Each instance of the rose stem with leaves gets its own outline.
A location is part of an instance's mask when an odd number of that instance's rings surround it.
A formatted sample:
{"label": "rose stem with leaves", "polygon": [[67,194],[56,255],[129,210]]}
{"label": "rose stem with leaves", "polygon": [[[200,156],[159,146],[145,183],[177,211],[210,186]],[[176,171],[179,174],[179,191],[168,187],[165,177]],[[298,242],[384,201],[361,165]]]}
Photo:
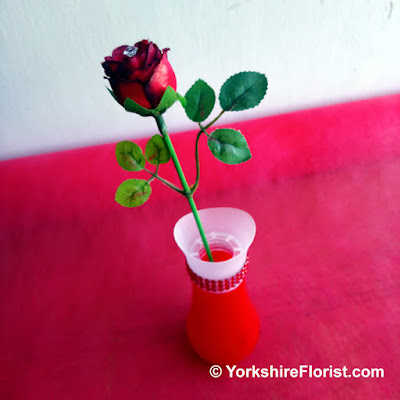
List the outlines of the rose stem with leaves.
{"label": "rose stem with leaves", "polygon": [[[114,49],[111,57],[106,57],[102,65],[113,90],[107,88],[116,101],[124,106],[125,110],[144,116],[153,116],[163,138],[163,143],[169,153],[166,162],[171,156],[183,188],[179,188],[158,175],[160,160],[156,161],[156,170],[153,172],[144,167],[145,159],[139,146],[132,142],[122,142],[117,144],[116,155],[121,168],[131,171],[144,170],[152,175],[149,180],[132,179],[122,182],[117,190],[115,199],[121,205],[131,207],[142,205],[148,198],[151,192],[150,182],[156,179],[187,198],[192,211],[209,260],[213,262],[211,254],[193,197],[198,186],[200,177],[198,147],[199,140],[203,132],[207,137],[207,144],[213,155],[220,161],[227,164],[238,164],[251,159],[251,153],[241,132],[233,129],[216,129],[210,134],[206,131],[227,111],[239,111],[255,107],[264,97],[269,84],[264,74],[249,71],[241,72],[230,77],[221,88],[219,99],[222,110],[213,120],[204,126],[200,124],[206,120],[214,108],[216,97],[212,88],[205,82],[200,79],[189,89],[184,98],[176,92],[176,77],[166,55],[167,49],[160,51],[156,45],[146,39],[131,46],[124,45]],[[189,187],[169,136],[162,115],[176,100],[180,101],[189,119],[198,123],[200,130],[197,135],[195,148],[196,166],[196,182]],[[147,80],[136,80],[139,76],[143,79],[142,71],[146,69]],[[151,78],[147,74],[150,64],[153,68]],[[153,146],[157,147],[154,142],[158,140],[158,134],[153,139]],[[139,193],[139,199],[134,197]],[[149,163],[154,164],[149,158]]]}
{"label": "rose stem with leaves", "polygon": [[169,136],[165,122],[162,116],[161,115],[155,116],[155,118],[158,128],[164,139],[167,147],[169,151],[177,172],[183,188],[185,197],[187,198],[192,211],[194,217],[209,260],[209,261],[213,262],[213,259],[201,222],[196,205],[193,198],[193,193],[190,189],[183,172],[178,159],[176,153]]}

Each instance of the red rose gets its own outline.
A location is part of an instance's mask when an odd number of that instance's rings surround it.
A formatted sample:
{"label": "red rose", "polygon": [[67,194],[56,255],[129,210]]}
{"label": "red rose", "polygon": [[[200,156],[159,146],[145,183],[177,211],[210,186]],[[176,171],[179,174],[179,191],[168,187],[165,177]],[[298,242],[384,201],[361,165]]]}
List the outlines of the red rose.
{"label": "red rose", "polygon": [[146,109],[151,109],[157,107],[167,87],[170,86],[176,91],[176,79],[175,74],[167,58],[167,48],[160,51],[157,45],[147,40],[143,40],[132,46],[123,45],[113,50],[112,56],[106,57],[102,65],[115,95],[118,101],[123,105],[126,98],[131,99]]}

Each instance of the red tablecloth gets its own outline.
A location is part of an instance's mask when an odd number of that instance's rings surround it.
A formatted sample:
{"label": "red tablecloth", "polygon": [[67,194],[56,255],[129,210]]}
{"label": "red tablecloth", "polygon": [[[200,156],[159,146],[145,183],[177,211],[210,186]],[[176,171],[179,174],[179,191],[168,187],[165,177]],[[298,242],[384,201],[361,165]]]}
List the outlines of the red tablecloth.
{"label": "red tablecloth", "polygon": [[[114,204],[114,192],[121,181],[134,176],[121,170],[114,160],[114,144],[0,162],[0,206],[1,230],[0,253],[0,399],[197,399],[400,399],[400,94],[233,124],[246,134],[254,159],[241,166],[225,166],[212,159],[204,142],[201,149],[202,179],[196,198],[198,207],[229,206],[241,208],[253,215],[257,225],[257,236],[251,248],[247,287],[261,317],[261,335],[255,351],[237,368],[293,367],[310,364],[315,368],[384,368],[384,378],[230,378],[226,367],[218,380],[209,375],[209,365],[197,358],[186,342],[185,319],[190,304],[191,284],[186,274],[184,260],[172,238],[172,229],[178,218],[189,211],[185,200],[154,181],[153,194],[144,206],[129,210]],[[194,177],[193,152],[195,132],[171,136],[190,180]],[[166,177],[176,181],[172,167],[161,169]]]}

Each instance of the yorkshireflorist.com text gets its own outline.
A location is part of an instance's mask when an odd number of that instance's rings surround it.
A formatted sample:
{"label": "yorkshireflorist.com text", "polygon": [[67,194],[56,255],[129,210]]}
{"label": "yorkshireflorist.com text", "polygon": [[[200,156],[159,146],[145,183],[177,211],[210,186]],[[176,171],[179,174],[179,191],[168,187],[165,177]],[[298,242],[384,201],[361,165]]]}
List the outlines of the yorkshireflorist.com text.
{"label": "yorkshireflorist.com text", "polygon": [[337,367],[330,366],[325,368],[315,368],[311,365],[299,365],[298,367],[294,367],[275,366],[271,365],[264,367],[259,367],[253,366],[246,368],[237,367],[236,365],[229,366],[229,365],[222,367],[218,365],[213,365],[209,370],[211,377],[218,378],[222,376],[222,374],[226,375],[230,378],[263,378],[267,379],[280,378],[320,378],[325,379],[334,378],[356,378],[360,379],[371,378],[384,378],[384,368],[348,368],[347,366]]}

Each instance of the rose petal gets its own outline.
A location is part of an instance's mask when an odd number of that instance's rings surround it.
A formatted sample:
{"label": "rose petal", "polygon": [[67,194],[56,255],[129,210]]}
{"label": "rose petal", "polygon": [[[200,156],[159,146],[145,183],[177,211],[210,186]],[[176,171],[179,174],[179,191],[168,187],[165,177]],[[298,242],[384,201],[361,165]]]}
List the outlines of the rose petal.
{"label": "rose petal", "polygon": [[117,61],[107,61],[106,63],[109,69],[113,74],[115,74],[119,71],[123,64]]}
{"label": "rose petal", "polygon": [[128,58],[126,61],[126,65],[129,70],[133,70],[141,68],[145,61],[145,53],[140,53],[142,54],[137,54],[131,58]]}
{"label": "rose petal", "polygon": [[128,79],[131,80],[138,80],[144,83],[147,83],[150,79],[152,75],[155,68],[155,65],[154,67],[139,69],[137,69],[130,74]]}
{"label": "rose petal", "polygon": [[149,41],[147,40],[142,40],[142,41],[135,43],[135,47],[138,47],[139,51],[141,51],[142,52],[147,50],[148,45]]}
{"label": "rose petal", "polygon": [[157,51],[155,58],[157,60],[161,60],[162,56],[162,53],[158,48]]}
{"label": "rose petal", "polygon": [[114,61],[105,61],[107,62],[103,62],[102,65],[107,75],[115,75],[122,64],[122,63]]}
{"label": "rose petal", "polygon": [[150,67],[155,60],[155,58],[158,48],[158,47],[151,42],[150,41],[147,51],[147,55],[145,63],[145,67]]}
{"label": "rose petal", "polygon": [[156,107],[159,103],[167,87],[167,86],[171,86],[176,91],[176,77],[174,72],[167,58],[167,51],[165,51],[159,64],[155,69],[153,74],[148,84],[146,85],[145,90],[148,99],[153,107]]}
{"label": "rose petal", "polygon": [[110,80],[111,87],[119,102],[123,105],[127,97],[131,99],[143,107],[148,109],[152,108],[147,98],[142,84],[138,82],[114,81]]}

